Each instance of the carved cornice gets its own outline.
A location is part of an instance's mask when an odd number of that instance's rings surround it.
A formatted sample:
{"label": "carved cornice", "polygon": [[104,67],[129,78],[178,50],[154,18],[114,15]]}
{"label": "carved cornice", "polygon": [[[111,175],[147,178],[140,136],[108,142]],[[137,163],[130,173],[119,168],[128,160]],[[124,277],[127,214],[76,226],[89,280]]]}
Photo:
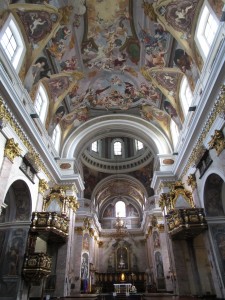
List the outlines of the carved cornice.
{"label": "carved cornice", "polygon": [[160,196],[159,203],[159,207],[163,210],[165,206],[168,206],[169,200],[169,193],[161,193]]}
{"label": "carved cornice", "polygon": [[190,174],[187,179],[187,183],[189,187],[190,185],[192,189],[192,191],[197,187],[197,183],[195,174],[193,173],[194,174]]}
{"label": "carved cornice", "polygon": [[77,227],[75,227],[75,232],[79,235],[83,235],[83,227],[79,226]]}
{"label": "carved cornice", "polygon": [[36,153],[33,151],[31,152],[29,152],[25,154],[25,158],[32,166],[37,173],[40,171],[39,160],[40,162],[40,155]]}
{"label": "carved cornice", "polygon": [[164,224],[158,224],[158,226],[157,226],[160,233],[164,232],[165,231],[165,227]]}
{"label": "carved cornice", "polygon": [[158,189],[160,190],[161,189],[167,187],[170,189],[171,189],[174,183],[174,181],[161,181]]}
{"label": "carved cornice", "polygon": [[4,152],[4,156],[6,156],[12,163],[14,159],[14,158],[21,155],[22,150],[19,147],[18,143],[15,143],[14,139],[12,138],[10,139],[8,139],[5,146]]}
{"label": "carved cornice", "polygon": [[83,229],[89,231],[90,231],[91,227],[92,221],[90,218],[86,217],[85,219],[84,217],[83,224]]}
{"label": "carved cornice", "polygon": [[69,206],[75,213],[79,207],[79,204],[76,197],[74,196],[68,196],[67,198],[69,202]]}
{"label": "carved cornice", "polygon": [[40,194],[41,192],[42,196],[45,192],[45,191],[49,189],[49,187],[47,181],[43,179],[40,179],[39,184],[39,189],[38,190]]}
{"label": "carved cornice", "polygon": [[28,150],[28,152],[35,154],[33,155],[37,157],[38,157],[36,162],[37,162],[38,167],[44,172],[49,179],[52,179],[52,177],[49,172],[45,166],[45,164],[43,163],[38,155],[38,153],[34,151],[34,148],[30,141],[28,139],[21,127],[18,123],[13,116],[13,115],[6,106],[1,96],[0,97],[0,121],[5,122],[3,123],[8,123],[12,128],[24,145]]}
{"label": "carved cornice", "polygon": [[197,159],[202,148],[203,142],[217,116],[219,115],[223,116],[224,114],[225,100],[225,85],[222,85],[221,89],[220,90],[220,94],[218,99],[214,105],[212,110],[207,119],[206,124],[203,129],[195,145],[193,145],[193,150],[183,171],[181,175],[182,178],[185,174],[186,174],[188,170],[194,163]]}
{"label": "carved cornice", "polygon": [[95,232],[93,228],[90,228],[89,231],[90,237],[94,237]]}
{"label": "carved cornice", "polygon": [[215,130],[214,135],[211,136],[211,139],[208,144],[209,145],[209,149],[215,149],[217,154],[217,156],[219,156],[221,152],[225,149],[225,141],[223,132],[220,130]]}

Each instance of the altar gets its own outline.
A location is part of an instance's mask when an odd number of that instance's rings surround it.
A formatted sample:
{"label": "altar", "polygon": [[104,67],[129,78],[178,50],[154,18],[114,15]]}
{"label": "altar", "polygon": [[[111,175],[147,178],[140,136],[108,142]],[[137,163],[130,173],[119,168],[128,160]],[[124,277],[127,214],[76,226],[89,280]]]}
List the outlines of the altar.
{"label": "altar", "polygon": [[126,293],[126,296],[129,296],[131,287],[132,287],[132,284],[130,283],[122,283],[118,284],[114,284],[114,295],[115,297],[117,293]]}

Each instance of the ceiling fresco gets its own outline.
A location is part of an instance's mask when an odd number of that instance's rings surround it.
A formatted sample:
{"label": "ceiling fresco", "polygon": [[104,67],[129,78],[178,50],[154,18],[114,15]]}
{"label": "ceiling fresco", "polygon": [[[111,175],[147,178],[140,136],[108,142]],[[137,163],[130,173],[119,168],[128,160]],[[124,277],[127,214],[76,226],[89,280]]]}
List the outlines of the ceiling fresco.
{"label": "ceiling fresco", "polygon": [[[183,119],[179,99],[179,86],[182,78],[185,73],[193,90],[202,66],[202,60],[194,44],[194,29],[203,0],[153,0],[140,1],[124,0],[73,0],[67,1],[53,0],[45,1],[32,1],[11,1],[9,9],[2,14],[5,19],[10,11],[20,26],[29,54],[23,64],[20,76],[32,98],[36,96],[37,88],[41,82],[48,93],[51,108],[47,120],[46,127],[50,135],[57,124],[61,124],[64,140],[76,128],[91,118],[102,115],[118,112],[126,114],[133,114],[155,124],[170,138],[169,124],[172,117],[181,130]],[[223,5],[223,1],[209,1],[217,14]]]}
{"label": "ceiling fresco", "polygon": [[[141,197],[139,196],[144,194],[147,196],[151,196],[155,193],[150,187],[153,174],[153,168],[154,162],[152,162],[138,170],[128,173],[126,178],[120,178],[119,173],[113,176],[110,182],[106,182],[104,189],[101,185],[100,191],[98,191],[96,197],[100,197],[102,201],[106,199],[112,195],[123,196],[128,194],[131,197],[139,201],[140,201]],[[94,189],[97,184],[110,175],[100,172],[91,169],[86,166],[83,166],[84,174],[84,181],[85,187],[84,198],[90,198]],[[130,182],[132,177],[137,179],[141,183],[141,187],[136,184]],[[140,195],[138,196],[136,194],[137,191]],[[134,186],[136,191],[134,193]]]}
{"label": "ceiling fresco", "polygon": [[[96,117],[118,113],[126,115],[133,115],[154,124],[172,142],[170,130],[170,122],[172,118],[180,131],[184,120],[181,108],[179,96],[180,83],[185,73],[193,91],[202,67],[202,59],[195,45],[194,38],[194,33],[203,0],[47,0],[39,0],[23,1],[10,1],[10,6],[6,10],[1,12],[2,25],[11,12],[17,22],[26,44],[27,54],[23,62],[19,75],[31,97],[34,101],[40,84],[44,87],[49,99],[49,111],[46,122],[46,130],[51,135],[56,126],[60,123],[62,131],[62,138],[64,142],[72,132],[87,121]],[[108,175],[92,171],[84,166],[84,179],[86,184],[85,197],[89,198],[96,184]],[[149,197],[153,194],[150,185],[154,167],[150,165],[135,173],[128,176],[138,177]],[[139,199],[138,191],[141,187],[132,188],[127,184],[128,190],[124,191],[126,183],[121,185],[115,182],[104,190],[105,196],[99,195],[100,199],[106,199],[108,195],[120,190],[122,194],[132,192],[134,198]],[[224,1],[209,0],[211,6],[220,19]]]}

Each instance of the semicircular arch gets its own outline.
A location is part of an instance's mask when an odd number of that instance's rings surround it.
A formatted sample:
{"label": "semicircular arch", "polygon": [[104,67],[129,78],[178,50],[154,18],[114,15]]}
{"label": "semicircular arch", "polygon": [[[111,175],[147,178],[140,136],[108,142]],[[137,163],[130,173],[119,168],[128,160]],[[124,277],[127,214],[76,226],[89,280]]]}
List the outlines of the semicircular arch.
{"label": "semicircular arch", "polygon": [[129,197],[139,204],[142,208],[145,204],[145,200],[148,198],[148,193],[143,185],[140,181],[129,175],[121,174],[117,174],[115,175],[109,176],[98,183],[92,193],[91,199],[95,206],[100,209],[105,202],[106,201],[111,198],[122,197]]}
{"label": "semicircular arch", "polygon": [[115,115],[109,115],[95,118],[86,122],[73,131],[69,137],[65,142],[62,151],[62,157],[68,158],[75,157],[79,157],[84,150],[92,141],[97,140],[99,136],[106,135],[112,131],[119,132],[123,131],[123,129],[126,129],[126,134],[131,134],[145,143],[152,151],[154,155],[159,154],[166,154],[172,152],[172,147],[171,143],[164,133],[158,127],[153,124],[146,121],[138,117],[128,115],[120,114]]}

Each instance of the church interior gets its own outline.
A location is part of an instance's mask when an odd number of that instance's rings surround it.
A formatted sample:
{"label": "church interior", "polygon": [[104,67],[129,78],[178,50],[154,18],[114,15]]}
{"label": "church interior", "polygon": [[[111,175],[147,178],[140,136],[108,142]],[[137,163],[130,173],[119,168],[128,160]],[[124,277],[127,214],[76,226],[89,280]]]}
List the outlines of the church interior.
{"label": "church interior", "polygon": [[55,299],[137,299],[147,300],[162,297],[189,297],[225,299],[225,66],[225,0],[218,0],[1,0],[0,5],[0,243],[0,300]]}

